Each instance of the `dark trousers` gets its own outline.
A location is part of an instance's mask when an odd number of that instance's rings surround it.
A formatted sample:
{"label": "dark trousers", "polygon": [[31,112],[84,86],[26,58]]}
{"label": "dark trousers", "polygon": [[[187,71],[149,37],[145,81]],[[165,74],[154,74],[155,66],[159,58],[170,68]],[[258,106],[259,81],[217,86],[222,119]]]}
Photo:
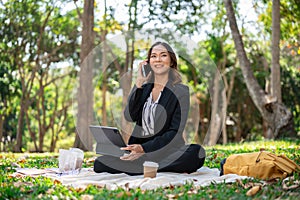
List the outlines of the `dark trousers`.
{"label": "dark trousers", "polygon": [[158,162],[159,166],[158,172],[169,172],[186,173],[190,173],[194,172],[198,169],[203,166],[205,159],[205,150],[200,145],[196,144],[189,144],[191,145],[186,145],[174,152],[168,155],[162,159],[161,158],[158,160],[152,157],[150,157],[145,154],[138,159],[131,161],[126,161],[122,160],[118,157],[104,155],[97,158],[94,163],[94,171],[98,173],[103,172],[114,173],[112,174],[119,173],[125,173],[131,175],[139,175],[143,174],[143,163],[146,161],[151,161]]}

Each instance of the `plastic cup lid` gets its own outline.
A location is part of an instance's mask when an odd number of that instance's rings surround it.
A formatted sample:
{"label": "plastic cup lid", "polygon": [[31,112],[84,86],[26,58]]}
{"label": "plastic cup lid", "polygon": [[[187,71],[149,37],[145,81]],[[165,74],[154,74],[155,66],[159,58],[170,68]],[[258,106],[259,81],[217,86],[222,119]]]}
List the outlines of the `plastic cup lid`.
{"label": "plastic cup lid", "polygon": [[143,164],[143,166],[153,167],[157,167],[158,168],[159,167],[158,163],[149,161],[145,161]]}

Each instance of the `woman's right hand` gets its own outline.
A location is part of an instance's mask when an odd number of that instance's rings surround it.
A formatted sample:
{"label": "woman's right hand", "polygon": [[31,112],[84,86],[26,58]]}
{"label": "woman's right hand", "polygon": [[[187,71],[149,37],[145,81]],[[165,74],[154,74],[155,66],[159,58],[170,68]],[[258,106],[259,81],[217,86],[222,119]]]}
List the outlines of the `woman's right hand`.
{"label": "woman's right hand", "polygon": [[151,71],[146,77],[143,76],[142,71],[142,66],[147,64],[147,60],[143,60],[145,61],[142,61],[139,65],[137,77],[136,82],[135,84],[137,88],[141,88],[143,84],[149,80],[151,75]]}
{"label": "woman's right hand", "polygon": [[127,145],[127,147],[122,147],[121,150],[125,150],[130,151],[130,154],[127,154],[120,157],[121,160],[126,160],[130,161],[135,160],[142,156],[144,154],[145,154],[144,150],[142,146],[143,145],[137,144],[130,144],[132,145]]}

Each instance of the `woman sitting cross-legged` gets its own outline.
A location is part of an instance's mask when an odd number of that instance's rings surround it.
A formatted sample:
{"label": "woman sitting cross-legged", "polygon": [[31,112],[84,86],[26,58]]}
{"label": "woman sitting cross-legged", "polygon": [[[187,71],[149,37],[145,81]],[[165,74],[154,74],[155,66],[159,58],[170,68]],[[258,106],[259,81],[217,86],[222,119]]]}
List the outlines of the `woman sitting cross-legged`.
{"label": "woman sitting cross-legged", "polygon": [[[159,166],[158,172],[168,172],[189,173],[194,172],[198,169],[203,166],[205,158],[205,151],[202,146],[195,144],[186,145],[183,138],[183,133],[187,120],[190,104],[190,100],[189,88],[183,84],[177,66],[177,61],[176,56],[173,50],[167,43],[161,42],[156,42],[149,50],[147,59],[139,64],[139,68],[135,85],[132,89],[124,113],[126,120],[130,122],[135,122],[135,127],[129,139],[127,147],[121,149],[130,151],[130,154],[125,155],[120,158],[106,155],[101,156],[96,159],[94,163],[94,172],[124,173],[132,175],[138,175],[143,174],[143,162],[148,161],[158,162]],[[147,65],[151,67],[149,75],[143,75],[143,65]]]}

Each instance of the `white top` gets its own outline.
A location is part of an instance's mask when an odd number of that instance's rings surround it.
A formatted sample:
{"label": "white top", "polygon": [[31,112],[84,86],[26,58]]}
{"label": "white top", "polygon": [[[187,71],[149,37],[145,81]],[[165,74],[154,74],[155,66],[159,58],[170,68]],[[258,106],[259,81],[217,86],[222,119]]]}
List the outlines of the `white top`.
{"label": "white top", "polygon": [[145,136],[149,136],[154,135],[154,125],[155,113],[158,102],[161,96],[161,91],[156,101],[154,102],[153,103],[152,93],[151,91],[150,95],[145,103],[143,108],[142,119],[142,125],[143,131],[142,135]]}

